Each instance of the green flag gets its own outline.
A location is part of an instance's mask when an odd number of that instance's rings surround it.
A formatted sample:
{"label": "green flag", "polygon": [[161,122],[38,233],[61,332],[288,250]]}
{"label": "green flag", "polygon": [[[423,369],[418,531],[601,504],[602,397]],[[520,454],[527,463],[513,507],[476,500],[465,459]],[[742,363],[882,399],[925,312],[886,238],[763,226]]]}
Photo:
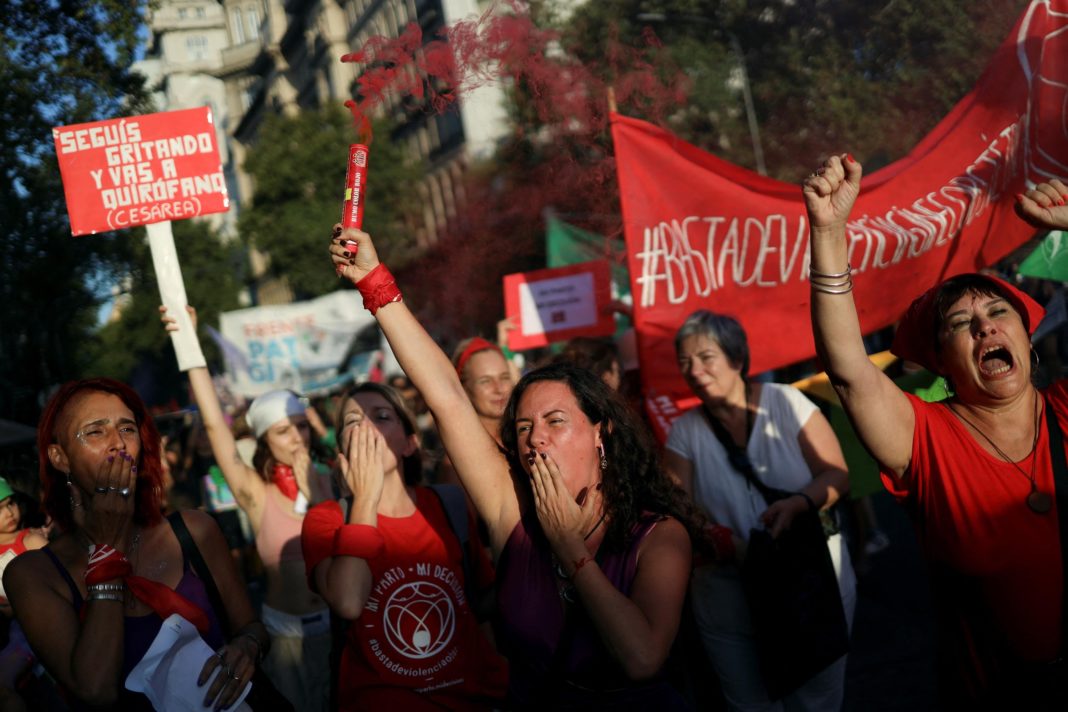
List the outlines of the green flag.
{"label": "green flag", "polygon": [[[626,250],[623,240],[612,240],[601,235],[589,232],[549,215],[547,219],[546,241],[547,267],[554,268],[595,260],[608,259],[611,269],[613,299],[629,301],[630,290],[628,270],[626,264]],[[630,325],[629,320],[617,313],[616,318],[617,329],[616,334],[618,338]]]}
{"label": "green flag", "polygon": [[1068,232],[1062,231],[1050,231],[1038,246],[1020,265],[1018,269],[1019,274],[1042,279],[1064,282],[1068,282]]}

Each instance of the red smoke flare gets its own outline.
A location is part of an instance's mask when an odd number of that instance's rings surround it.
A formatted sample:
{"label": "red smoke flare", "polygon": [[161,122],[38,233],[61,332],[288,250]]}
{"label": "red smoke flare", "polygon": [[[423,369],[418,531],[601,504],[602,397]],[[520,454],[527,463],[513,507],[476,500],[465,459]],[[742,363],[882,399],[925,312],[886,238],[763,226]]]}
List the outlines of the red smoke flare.
{"label": "red smoke flare", "polygon": [[493,336],[492,325],[502,316],[501,275],[544,266],[544,208],[551,207],[565,220],[613,239],[622,233],[606,96],[611,85],[622,112],[661,124],[685,103],[688,81],[683,73],[657,56],[660,44],[649,30],[640,47],[624,47],[613,27],[606,28],[608,49],[589,62],[579,61],[577,52],[568,52],[559,33],[536,26],[522,4],[513,1],[495,4],[479,18],[457,22],[426,42],[418,25],[412,23],[395,40],[376,36],[342,60],[361,64],[354,117],[367,117],[389,98],[430,113],[443,113],[478,87],[497,82],[506,87],[515,106],[514,133],[498,148],[493,175],[469,173],[455,192],[464,198],[423,259],[396,272],[424,320],[438,330],[437,336],[447,341],[478,333]]}

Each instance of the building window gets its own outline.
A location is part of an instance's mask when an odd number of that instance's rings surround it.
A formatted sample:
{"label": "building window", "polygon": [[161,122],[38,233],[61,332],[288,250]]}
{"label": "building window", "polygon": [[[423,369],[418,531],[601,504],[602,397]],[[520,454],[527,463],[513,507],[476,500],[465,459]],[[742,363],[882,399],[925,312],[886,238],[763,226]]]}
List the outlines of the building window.
{"label": "building window", "polygon": [[199,6],[195,8],[195,16],[198,18],[204,18],[206,15],[205,8]]}
{"label": "building window", "polygon": [[186,19],[187,17],[188,9],[183,7],[178,9],[178,18],[181,19]]}
{"label": "building window", "polygon": [[250,39],[254,40],[259,38],[259,29],[260,23],[258,10],[256,6],[249,6],[246,10],[246,14],[249,40]]}
{"label": "building window", "polygon": [[205,59],[207,55],[208,42],[207,37],[200,35],[195,35],[187,38],[186,42],[187,46],[187,51],[190,59],[194,61]]}
{"label": "building window", "polygon": [[241,44],[245,42],[245,36],[242,12],[238,7],[232,10],[232,19],[231,23],[233,35],[234,44]]}

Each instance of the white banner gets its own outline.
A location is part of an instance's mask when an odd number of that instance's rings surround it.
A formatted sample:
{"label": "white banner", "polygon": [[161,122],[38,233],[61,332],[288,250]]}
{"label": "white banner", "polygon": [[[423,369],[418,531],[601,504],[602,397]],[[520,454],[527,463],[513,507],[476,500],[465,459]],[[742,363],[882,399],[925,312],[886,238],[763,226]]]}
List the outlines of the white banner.
{"label": "white banner", "polygon": [[273,389],[284,388],[303,391],[306,380],[320,377],[327,371],[341,368],[357,333],[376,322],[364,308],[360,295],[354,289],[332,293],[316,299],[292,304],[263,306],[223,313],[220,317],[220,328],[229,374],[235,392],[246,397],[253,397]]}

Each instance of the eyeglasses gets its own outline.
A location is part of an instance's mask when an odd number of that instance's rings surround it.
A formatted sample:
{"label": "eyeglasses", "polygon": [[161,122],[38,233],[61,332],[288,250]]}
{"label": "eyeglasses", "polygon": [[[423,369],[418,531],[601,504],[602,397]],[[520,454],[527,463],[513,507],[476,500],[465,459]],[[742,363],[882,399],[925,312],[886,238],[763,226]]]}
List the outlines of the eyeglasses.
{"label": "eyeglasses", "polygon": [[140,433],[135,423],[127,422],[120,423],[116,428],[106,421],[99,421],[90,424],[75,434],[75,438],[88,447],[94,447],[103,445],[112,437],[112,433],[117,431],[120,438],[124,443],[128,440],[140,442]]}

